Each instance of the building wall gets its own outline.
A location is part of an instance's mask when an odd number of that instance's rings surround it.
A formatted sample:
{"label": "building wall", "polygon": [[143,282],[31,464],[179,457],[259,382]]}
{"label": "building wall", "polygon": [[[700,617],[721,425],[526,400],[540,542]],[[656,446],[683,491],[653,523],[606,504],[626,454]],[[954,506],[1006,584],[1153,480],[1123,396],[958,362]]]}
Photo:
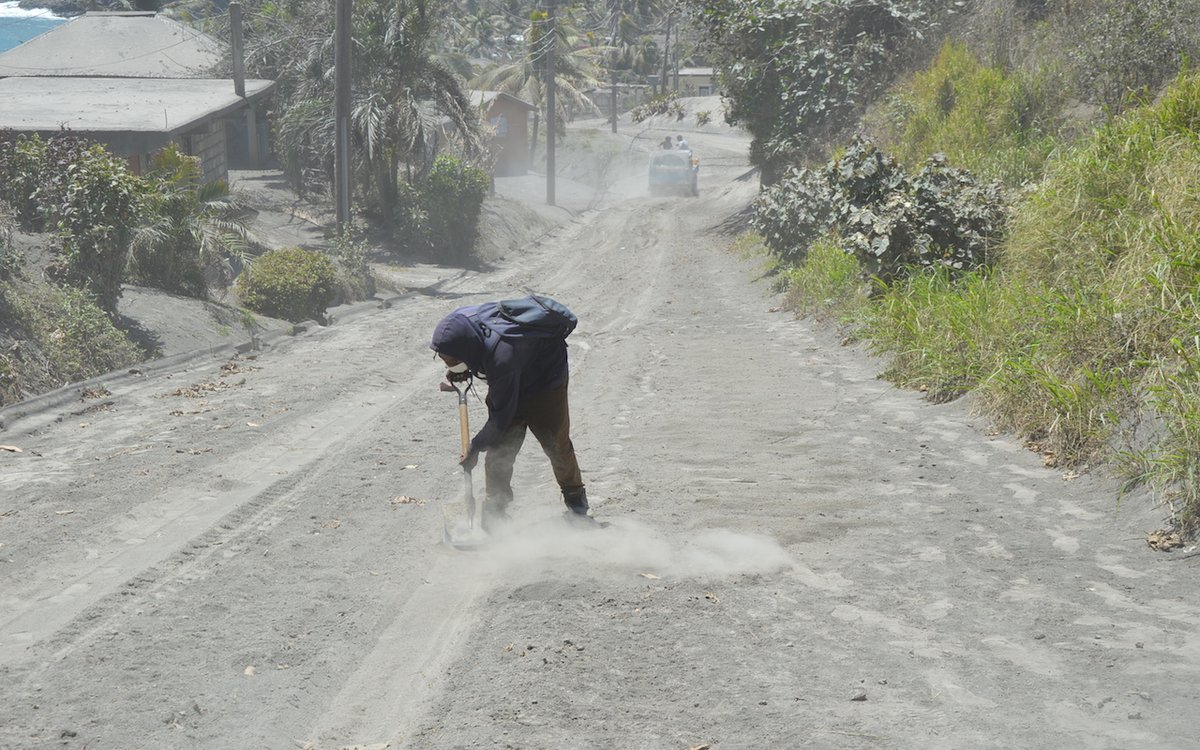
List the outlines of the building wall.
{"label": "building wall", "polygon": [[710,75],[700,75],[678,74],[675,81],[675,91],[686,96],[704,96],[715,95],[719,93],[714,76]]}
{"label": "building wall", "polygon": [[228,181],[228,167],[226,145],[226,128],[224,120],[214,120],[195,130],[190,131],[183,136],[182,143],[185,153],[199,157],[203,173],[203,182]]}
{"label": "building wall", "polygon": [[[618,99],[617,104],[618,112],[625,112],[645,102],[654,96],[653,88],[648,85],[638,85],[620,84],[618,88]],[[589,95],[600,110],[602,116],[606,118],[611,117],[611,89],[602,89],[594,89]]]}
{"label": "building wall", "polygon": [[515,102],[498,97],[490,105],[486,114],[487,121],[495,127],[503,116],[505,125],[504,132],[497,132],[494,138],[494,152],[496,159],[495,174],[501,176],[525,174],[529,166],[529,110]]}

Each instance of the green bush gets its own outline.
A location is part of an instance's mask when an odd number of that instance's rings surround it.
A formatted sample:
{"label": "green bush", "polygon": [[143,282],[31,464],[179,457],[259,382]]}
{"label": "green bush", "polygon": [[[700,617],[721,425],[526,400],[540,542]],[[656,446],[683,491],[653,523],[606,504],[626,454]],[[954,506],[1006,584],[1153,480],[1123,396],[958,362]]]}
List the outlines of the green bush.
{"label": "green bush", "polygon": [[831,238],[821,238],[811,245],[802,263],[785,272],[787,287],[786,306],[797,313],[822,318],[833,318],[847,324],[855,322],[868,302],[859,266],[854,257],[847,253]]}
{"label": "green bush", "polygon": [[62,201],[51,209],[58,235],[57,257],[48,270],[56,280],[91,292],[105,310],[115,311],[128,254],[129,243],[142,211],[146,187],[142,180],[129,172],[126,163],[97,144],[81,149],[70,149],[69,161],[60,158],[56,163],[69,165],[61,177]]}
{"label": "green bush", "polygon": [[107,311],[115,311],[131,237],[142,213],[147,189],[145,182],[129,172],[125,162],[97,144],[69,136],[57,136],[44,140],[36,136],[0,141],[0,196],[12,204],[22,225],[56,232],[56,257],[46,271],[57,282],[88,290]]}
{"label": "green bush", "polygon": [[490,180],[487,173],[459,158],[443,153],[436,158],[423,186],[422,196],[431,246],[435,258],[460,261],[470,258],[473,254],[483,202],[489,192]]}
{"label": "green bush", "polygon": [[0,200],[9,204],[14,210],[16,220],[25,228],[39,230],[43,227],[43,217],[39,208],[37,195],[47,163],[45,158],[46,144],[39,136],[19,136],[0,136]]}
{"label": "green bush", "polygon": [[154,156],[147,179],[150,188],[144,220],[132,237],[127,277],[130,282],[202,299],[207,297],[210,284],[223,288],[232,280],[228,260],[234,256],[244,261],[249,250],[246,230],[239,220],[240,207],[232,198],[224,181],[204,182],[199,159],[183,153],[172,143]]}
{"label": "green bush", "polygon": [[295,322],[311,319],[323,321],[326,310],[337,294],[337,271],[332,261],[324,254],[295,247],[269,251],[256,260],[237,279],[237,290],[243,305],[262,314]]}
{"label": "green bush", "polygon": [[393,239],[404,251],[420,257],[429,256],[431,246],[431,229],[421,190],[411,183],[401,181],[398,186],[396,201],[391,216],[391,228]]}

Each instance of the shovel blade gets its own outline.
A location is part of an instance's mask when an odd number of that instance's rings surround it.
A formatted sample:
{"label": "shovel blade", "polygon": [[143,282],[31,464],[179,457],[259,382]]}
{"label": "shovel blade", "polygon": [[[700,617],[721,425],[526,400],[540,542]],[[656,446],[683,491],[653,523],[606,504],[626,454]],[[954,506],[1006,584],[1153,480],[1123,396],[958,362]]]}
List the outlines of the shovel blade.
{"label": "shovel blade", "polygon": [[474,496],[470,471],[463,470],[463,479],[462,496],[458,502],[443,502],[444,528],[444,541],[457,549],[476,549],[487,542],[488,536],[480,527],[476,520],[477,503]]}

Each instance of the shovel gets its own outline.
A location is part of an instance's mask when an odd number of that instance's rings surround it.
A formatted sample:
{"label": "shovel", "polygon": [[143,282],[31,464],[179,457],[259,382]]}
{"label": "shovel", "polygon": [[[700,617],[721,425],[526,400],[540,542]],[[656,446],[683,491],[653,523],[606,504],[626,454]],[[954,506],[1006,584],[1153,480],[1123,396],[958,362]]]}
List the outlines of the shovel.
{"label": "shovel", "polygon": [[[444,541],[454,547],[460,549],[476,549],[486,541],[486,535],[475,525],[476,501],[474,497],[471,472],[464,467],[462,471],[463,479],[462,502],[461,509],[465,514],[465,520],[453,512],[450,504],[443,502],[444,528]],[[461,449],[460,461],[465,458],[469,449],[470,435],[467,405],[467,387],[459,387],[452,383],[442,382],[438,388],[444,392],[454,391],[458,397],[458,408],[460,427]]]}

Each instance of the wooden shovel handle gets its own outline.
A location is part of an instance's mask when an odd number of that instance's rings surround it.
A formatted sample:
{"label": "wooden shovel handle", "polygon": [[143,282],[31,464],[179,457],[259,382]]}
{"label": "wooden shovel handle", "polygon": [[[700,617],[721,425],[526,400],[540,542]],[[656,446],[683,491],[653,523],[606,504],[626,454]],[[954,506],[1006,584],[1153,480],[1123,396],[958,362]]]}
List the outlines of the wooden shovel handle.
{"label": "wooden shovel handle", "polygon": [[460,401],[459,406],[460,425],[461,449],[461,459],[465,459],[469,448],[470,438],[467,405],[464,401]]}

